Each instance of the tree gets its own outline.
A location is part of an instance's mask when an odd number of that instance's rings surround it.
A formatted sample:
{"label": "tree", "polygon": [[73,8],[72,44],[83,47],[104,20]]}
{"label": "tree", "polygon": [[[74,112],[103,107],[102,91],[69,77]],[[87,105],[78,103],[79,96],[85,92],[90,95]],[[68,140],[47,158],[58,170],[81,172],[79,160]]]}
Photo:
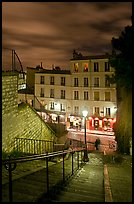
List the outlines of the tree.
{"label": "tree", "polygon": [[129,151],[130,141],[132,137],[132,52],[132,43],[133,27],[131,26],[126,26],[124,30],[118,38],[113,37],[111,42],[113,50],[112,49],[112,53],[111,57],[109,54],[109,62],[111,66],[115,69],[115,74],[110,78],[109,79],[111,83],[116,83],[117,93],[117,119],[114,130],[115,130],[116,139],[118,144],[118,151],[122,153],[126,153],[129,154]]}

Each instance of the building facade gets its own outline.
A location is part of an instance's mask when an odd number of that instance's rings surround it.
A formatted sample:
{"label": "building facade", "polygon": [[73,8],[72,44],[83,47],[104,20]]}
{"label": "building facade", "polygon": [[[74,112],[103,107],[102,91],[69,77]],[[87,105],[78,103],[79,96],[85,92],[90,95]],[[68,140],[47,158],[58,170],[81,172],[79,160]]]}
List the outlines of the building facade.
{"label": "building facade", "polygon": [[74,58],[70,60],[70,70],[54,70],[56,69],[49,70],[43,69],[39,71],[35,72],[35,78],[34,91],[35,95],[41,103],[42,105],[41,107],[37,100],[35,100],[34,103],[35,108],[41,112],[41,108],[44,107],[45,111],[44,120],[50,120],[53,122],[62,122],[66,123],[68,127],[73,126],[71,127],[77,126],[77,123],[83,123],[83,117],[82,113],[84,110],[88,110],[87,123],[87,128],[92,129],[104,130],[111,129],[112,131],[113,124],[116,119],[116,88],[114,84],[110,84],[107,78],[107,75],[110,76],[115,73],[114,72],[113,68],[109,66],[108,59],[107,55],[101,55],[97,56],[87,56],[79,58]]}

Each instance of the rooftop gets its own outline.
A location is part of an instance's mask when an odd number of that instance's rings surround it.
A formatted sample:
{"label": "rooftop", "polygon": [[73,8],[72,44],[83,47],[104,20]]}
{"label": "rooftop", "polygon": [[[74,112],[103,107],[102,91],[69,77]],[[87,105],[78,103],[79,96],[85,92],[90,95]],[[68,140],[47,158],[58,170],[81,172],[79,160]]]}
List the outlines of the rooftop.
{"label": "rooftop", "polygon": [[80,55],[74,56],[71,60],[70,58],[71,61],[76,60],[85,60],[98,59],[108,59],[109,57],[109,55],[107,54],[103,55],[98,55],[86,56]]}

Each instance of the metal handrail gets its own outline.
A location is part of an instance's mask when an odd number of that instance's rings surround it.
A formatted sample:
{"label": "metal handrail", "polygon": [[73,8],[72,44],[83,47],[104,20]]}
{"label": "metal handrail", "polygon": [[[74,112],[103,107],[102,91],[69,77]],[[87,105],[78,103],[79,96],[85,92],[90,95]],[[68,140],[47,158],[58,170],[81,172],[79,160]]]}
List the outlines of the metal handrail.
{"label": "metal handrail", "polygon": [[6,159],[2,160],[2,166],[3,164],[9,174],[9,201],[12,202],[13,200],[12,180],[12,171],[16,168],[17,164],[17,163],[21,163],[35,160],[44,159],[45,159],[46,163],[47,187],[47,196],[49,196],[50,189],[49,188],[49,173],[48,164],[49,158],[58,156],[62,155],[62,164],[63,171],[62,169],[63,179],[63,184],[66,181],[65,176],[65,164],[64,166],[65,159],[65,155],[68,153],[72,155],[72,170],[71,177],[74,173],[74,164],[73,155],[76,151],[77,153],[77,170],[82,166],[79,163],[79,152],[81,152],[81,164],[83,163],[82,156],[82,152],[86,149],[82,148],[76,148],[74,149],[70,149],[61,151],[53,152],[37,155],[28,156],[24,157],[16,158],[11,158],[11,156],[9,156],[9,159]]}

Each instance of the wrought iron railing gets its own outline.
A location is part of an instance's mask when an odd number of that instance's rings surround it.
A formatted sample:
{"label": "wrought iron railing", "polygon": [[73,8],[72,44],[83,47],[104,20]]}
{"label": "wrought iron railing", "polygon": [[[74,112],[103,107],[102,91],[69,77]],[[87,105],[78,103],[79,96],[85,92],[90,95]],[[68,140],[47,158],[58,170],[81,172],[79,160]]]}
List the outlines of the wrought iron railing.
{"label": "wrought iron railing", "polygon": [[[44,193],[45,197],[49,199],[53,190],[54,187],[55,189],[56,183],[54,184],[53,185],[51,181],[50,183],[52,169],[56,172],[56,168],[60,168],[60,175],[59,180],[56,181],[62,185],[64,185],[75,172],[84,165],[83,156],[83,154],[84,148],[78,148],[76,149],[59,151],[57,152],[43,154],[30,156],[13,159],[9,156],[9,159],[3,160],[2,161],[3,168],[7,170],[8,172],[8,185],[9,183],[8,190],[8,195],[5,195],[9,198],[9,202],[13,202],[15,198],[14,197],[15,193],[14,192],[13,194],[15,185],[13,185],[13,178],[15,174],[16,173],[11,173],[14,171],[18,168],[20,172],[25,170],[25,167],[29,167],[30,169],[30,162],[40,161],[43,163],[41,163],[43,171],[43,175],[45,175],[46,176],[42,178],[46,178],[43,185],[44,187],[46,183],[46,189]],[[58,161],[53,167],[52,164],[50,168],[49,164],[49,160],[50,161],[52,162],[54,158],[56,158],[59,157],[60,159],[60,164]],[[19,168],[21,163],[22,164],[24,165],[23,168]],[[31,176],[26,177],[27,182],[30,177]],[[31,172],[33,169],[33,167],[31,167]],[[28,163],[29,164],[25,166],[26,163]],[[39,172],[39,169],[35,170]],[[38,201],[40,200],[38,196]],[[23,174],[23,178],[24,180],[24,176]],[[18,189],[17,187],[17,191],[18,193]],[[34,167],[37,168],[37,167],[38,166]],[[44,166],[45,163],[45,168]],[[19,173],[18,171],[17,174]],[[20,179],[19,182],[20,184]]]}
{"label": "wrought iron railing", "polygon": [[15,149],[19,152],[21,152],[31,154],[43,154],[47,152],[52,152],[53,150],[53,141],[45,140],[41,140],[26,138],[15,138]]}

